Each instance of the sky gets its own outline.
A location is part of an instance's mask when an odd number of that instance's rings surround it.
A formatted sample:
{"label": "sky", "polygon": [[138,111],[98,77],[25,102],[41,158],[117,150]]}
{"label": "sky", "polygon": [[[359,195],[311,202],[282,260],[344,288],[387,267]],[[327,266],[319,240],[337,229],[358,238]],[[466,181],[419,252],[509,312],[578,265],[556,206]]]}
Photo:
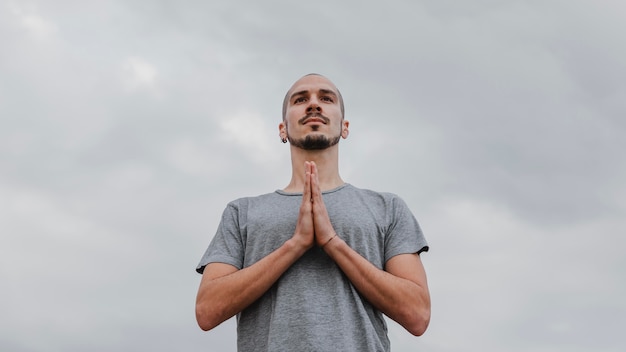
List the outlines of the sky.
{"label": "sky", "polygon": [[417,218],[432,249],[421,257],[427,271],[432,300],[432,319],[427,333],[416,338],[390,320],[389,331],[393,351],[613,352],[626,349],[626,254],[626,66],[626,3],[617,0],[471,1],[422,0],[289,2],[285,1],[22,1],[0,0],[0,350],[13,352],[132,351],[235,351],[235,323],[233,318],[207,333],[198,329],[193,309],[200,276],[193,271],[214,233],[228,201],[286,187],[291,172],[288,146],[280,143],[278,133],[283,95],[295,80],[311,71],[329,77],[343,93],[351,137],[340,142],[340,173],[344,180],[358,187],[396,193],[404,199]]}

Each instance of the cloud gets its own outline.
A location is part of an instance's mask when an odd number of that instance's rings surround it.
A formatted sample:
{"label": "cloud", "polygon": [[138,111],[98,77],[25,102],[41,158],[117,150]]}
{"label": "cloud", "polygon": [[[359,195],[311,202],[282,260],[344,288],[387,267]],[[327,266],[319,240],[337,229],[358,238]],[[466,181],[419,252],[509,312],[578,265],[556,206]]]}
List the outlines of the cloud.
{"label": "cloud", "polygon": [[[626,288],[619,278],[619,252],[614,246],[624,242],[616,233],[626,225],[622,219],[612,223],[593,222],[573,228],[566,225],[555,227],[536,226],[515,215],[506,205],[469,199],[447,199],[425,214],[423,224],[433,250],[423,258],[430,273],[430,283],[433,290],[433,321],[424,342],[435,350],[455,350],[459,348],[523,351],[542,346],[554,351],[578,345],[576,350],[585,351],[598,341],[583,334],[587,324],[584,319],[575,319],[576,312],[605,326],[617,323],[619,314],[607,314],[607,311],[623,312],[625,307],[617,299]],[[482,325],[475,329],[466,329],[474,323],[478,316]],[[537,340],[528,339],[529,330]],[[602,303],[596,300],[603,296]]]}
{"label": "cloud", "polygon": [[225,204],[234,198],[268,192],[288,184],[291,170],[288,147],[279,142],[277,131],[283,94],[293,81],[310,71],[328,75],[342,91],[352,135],[340,144],[341,175],[356,186],[399,193],[413,209],[432,247],[424,257],[433,296],[433,318],[429,332],[416,339],[391,322],[390,331],[394,351],[455,351],[462,349],[489,351],[612,351],[625,344],[617,328],[624,325],[623,242],[626,189],[625,139],[626,46],[622,45],[622,2],[475,2],[470,5],[428,1],[375,4],[322,2],[316,6],[271,1],[236,4],[192,1],[181,4],[142,1],[82,3],[29,1],[4,3],[0,12],[0,184],[0,278],[3,283],[0,324],[0,350],[153,350],[234,349],[234,320],[209,333],[201,333],[194,322],[193,304],[199,278],[193,269],[211,239]]}
{"label": "cloud", "polygon": [[29,5],[19,4],[15,2],[8,2],[6,5],[17,20],[21,28],[25,29],[31,35],[38,39],[45,39],[54,35],[55,35],[58,30],[56,24],[40,15],[36,5]]}
{"label": "cloud", "polygon": [[[278,129],[272,131],[268,125],[268,120],[255,113],[241,111],[232,115],[226,116],[220,120],[220,124],[223,134],[220,139],[224,145],[233,143],[251,160],[258,163],[267,162],[275,162],[279,160],[278,158],[284,156],[272,152],[271,142],[278,143]],[[275,135],[275,139],[270,137]]]}
{"label": "cloud", "polygon": [[155,89],[158,73],[156,67],[144,59],[137,57],[129,57],[124,62],[122,66],[124,77],[124,82],[126,89],[132,92],[139,89]]}

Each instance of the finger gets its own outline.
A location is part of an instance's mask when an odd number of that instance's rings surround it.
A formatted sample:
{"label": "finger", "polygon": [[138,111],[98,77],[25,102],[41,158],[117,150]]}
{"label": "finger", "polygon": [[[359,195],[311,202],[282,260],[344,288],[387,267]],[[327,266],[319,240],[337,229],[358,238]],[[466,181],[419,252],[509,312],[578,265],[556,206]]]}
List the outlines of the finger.
{"label": "finger", "polygon": [[311,170],[312,168],[311,177],[311,188],[312,196],[313,200],[318,202],[322,201],[321,196],[321,192],[319,184],[318,172],[316,164],[313,162],[311,162]]}
{"label": "finger", "polygon": [[305,162],[305,174],[303,196],[303,204],[307,203],[310,204],[312,195],[311,192],[311,181],[312,177],[311,172],[311,165],[309,162]]}

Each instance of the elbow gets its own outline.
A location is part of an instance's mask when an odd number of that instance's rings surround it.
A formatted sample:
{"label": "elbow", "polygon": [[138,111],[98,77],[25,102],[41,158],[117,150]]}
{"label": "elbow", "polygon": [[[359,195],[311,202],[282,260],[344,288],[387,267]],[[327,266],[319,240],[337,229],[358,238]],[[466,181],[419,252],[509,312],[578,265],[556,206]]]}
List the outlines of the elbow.
{"label": "elbow", "polygon": [[409,316],[406,317],[405,324],[402,324],[406,330],[410,333],[415,336],[422,336],[428,328],[430,321],[430,308],[423,308],[416,312],[412,312]]}
{"label": "elbow", "polygon": [[413,335],[418,337],[423,335],[427,329],[429,324],[429,320],[422,320],[414,324],[409,328],[407,330]]}
{"label": "elbow", "polygon": [[216,327],[221,322],[217,322],[215,318],[209,313],[207,308],[200,304],[196,304],[195,313],[197,322],[200,329],[204,331],[208,331]]}
{"label": "elbow", "polygon": [[205,321],[203,321],[199,319],[197,319],[198,324],[201,330],[206,331],[208,331],[215,327],[216,326],[213,326],[209,323]]}
{"label": "elbow", "polygon": [[198,320],[198,324],[201,330],[206,331],[208,331],[212,329],[213,328],[209,325],[199,321]]}

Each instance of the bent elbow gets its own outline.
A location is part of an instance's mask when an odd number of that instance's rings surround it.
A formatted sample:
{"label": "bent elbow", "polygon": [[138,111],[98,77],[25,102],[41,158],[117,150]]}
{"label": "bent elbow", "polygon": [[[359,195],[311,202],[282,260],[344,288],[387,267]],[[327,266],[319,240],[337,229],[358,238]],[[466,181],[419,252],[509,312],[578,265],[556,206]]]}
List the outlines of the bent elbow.
{"label": "bent elbow", "polygon": [[430,321],[430,309],[421,309],[420,311],[415,313],[409,318],[404,326],[406,330],[410,333],[415,336],[422,336],[428,328]]}
{"label": "bent elbow", "polygon": [[216,323],[214,319],[208,314],[206,309],[199,304],[197,304],[195,310],[196,320],[200,329],[204,331],[208,331],[216,327],[220,323]]}
{"label": "bent elbow", "polygon": [[208,331],[215,327],[213,326],[207,322],[199,319],[197,319],[198,326],[199,326],[201,330],[206,331]]}
{"label": "bent elbow", "polygon": [[212,326],[207,319],[197,313],[196,314],[196,320],[198,325],[201,330],[206,331],[212,330],[211,329],[215,326]]}
{"label": "bent elbow", "polygon": [[208,325],[201,323],[203,322],[198,321],[198,324],[201,330],[203,331],[207,331],[211,330],[211,327]]}
{"label": "bent elbow", "polygon": [[423,321],[407,329],[411,334],[418,337],[423,335],[427,329],[429,322],[427,321]]}

